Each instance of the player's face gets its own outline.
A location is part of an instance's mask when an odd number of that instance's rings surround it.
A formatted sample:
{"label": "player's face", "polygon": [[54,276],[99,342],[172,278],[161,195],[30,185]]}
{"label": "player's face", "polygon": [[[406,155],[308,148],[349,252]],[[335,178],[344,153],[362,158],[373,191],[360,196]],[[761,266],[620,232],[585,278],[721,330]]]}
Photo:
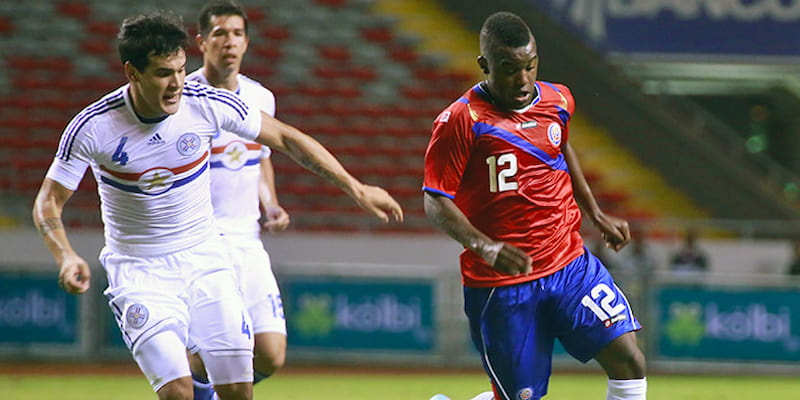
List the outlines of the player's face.
{"label": "player's face", "polygon": [[488,70],[488,81],[489,89],[498,106],[503,109],[512,110],[524,108],[532,102],[536,92],[534,87],[537,76],[538,64],[538,56],[535,42],[532,38],[526,46],[518,47],[497,47],[485,56],[485,66]]}
{"label": "player's face", "polygon": [[212,28],[206,38],[198,38],[199,46],[204,55],[204,64],[208,67],[213,68],[219,72],[234,72],[238,73],[242,60],[248,46],[249,40],[245,30],[245,24],[243,18],[237,15],[222,15],[220,16],[211,16],[211,24]]}
{"label": "player's face", "polygon": [[156,118],[177,113],[181,98],[181,93],[184,86],[185,78],[186,56],[184,50],[181,49],[171,55],[156,56],[152,55],[148,56],[149,64],[142,72],[127,64],[126,67],[131,83],[135,111],[142,117],[149,118]]}

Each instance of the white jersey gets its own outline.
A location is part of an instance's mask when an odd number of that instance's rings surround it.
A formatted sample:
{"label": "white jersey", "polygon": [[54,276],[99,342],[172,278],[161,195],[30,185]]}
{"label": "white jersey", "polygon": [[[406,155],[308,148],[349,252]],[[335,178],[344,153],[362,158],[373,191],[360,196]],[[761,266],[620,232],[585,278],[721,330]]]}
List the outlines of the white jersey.
{"label": "white jersey", "polygon": [[260,129],[261,115],[233,94],[194,82],[186,82],[177,113],[155,120],[141,120],[132,109],[128,85],[123,86],[87,107],[72,120],[63,133],[55,159],[46,175],[70,190],[76,190],[87,168],[91,168],[97,182],[101,203],[101,215],[104,225],[106,246],[118,253],[136,256],[147,256],[171,253],[199,245],[216,231],[210,196],[208,162],[212,139],[221,128],[236,133],[250,140],[256,138]]}
{"label": "white jersey", "polygon": [[[270,156],[270,149],[250,140],[246,140],[222,128],[213,139],[210,162],[211,170],[211,197],[218,228],[227,235],[242,235],[258,239],[260,232],[260,226],[258,222],[260,215],[259,200],[260,161]],[[237,75],[238,89],[236,93],[252,108],[259,109],[272,117],[275,113],[275,98],[273,93],[257,82],[243,75]],[[203,67],[186,76],[188,80],[209,84],[203,72]]]}

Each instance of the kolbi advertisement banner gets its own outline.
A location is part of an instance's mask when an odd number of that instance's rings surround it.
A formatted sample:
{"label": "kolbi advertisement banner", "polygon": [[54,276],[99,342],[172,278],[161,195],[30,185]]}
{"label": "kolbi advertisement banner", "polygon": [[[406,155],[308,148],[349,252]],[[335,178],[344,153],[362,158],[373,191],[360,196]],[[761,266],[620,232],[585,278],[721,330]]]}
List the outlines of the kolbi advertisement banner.
{"label": "kolbi advertisement banner", "polygon": [[0,345],[23,346],[33,344],[78,344],[78,297],[67,294],[57,285],[57,274],[44,274],[38,275],[7,272],[0,272]]}
{"label": "kolbi advertisement banner", "polygon": [[354,350],[400,350],[429,351],[434,349],[435,333],[434,326],[433,281],[403,281],[373,278],[349,278],[345,280],[330,278],[286,277],[280,281],[287,322],[289,346]]}
{"label": "kolbi advertisement banner", "polygon": [[751,360],[774,362],[800,362],[800,306],[800,290],[770,289],[764,288],[732,289],[708,287],[665,287],[658,292],[656,302],[658,309],[657,352],[660,357],[680,359],[728,360],[732,361]]}

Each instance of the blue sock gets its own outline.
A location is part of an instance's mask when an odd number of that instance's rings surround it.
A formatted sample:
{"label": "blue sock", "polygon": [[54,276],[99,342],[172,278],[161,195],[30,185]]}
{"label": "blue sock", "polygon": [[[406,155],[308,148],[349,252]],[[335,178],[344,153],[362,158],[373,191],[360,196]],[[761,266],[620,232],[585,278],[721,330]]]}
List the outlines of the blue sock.
{"label": "blue sock", "polygon": [[215,392],[211,383],[206,379],[196,375],[192,373],[193,386],[194,400],[213,400]]}

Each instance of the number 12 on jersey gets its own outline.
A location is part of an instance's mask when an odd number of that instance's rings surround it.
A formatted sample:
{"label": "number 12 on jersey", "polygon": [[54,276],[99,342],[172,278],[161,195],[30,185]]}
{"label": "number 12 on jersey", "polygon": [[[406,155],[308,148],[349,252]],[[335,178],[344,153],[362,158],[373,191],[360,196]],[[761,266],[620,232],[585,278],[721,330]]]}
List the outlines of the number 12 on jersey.
{"label": "number 12 on jersey", "polygon": [[513,180],[518,170],[517,159],[514,153],[507,153],[497,156],[493,155],[486,158],[486,162],[489,170],[489,191],[493,193],[511,190],[516,190],[518,187],[517,181]]}

